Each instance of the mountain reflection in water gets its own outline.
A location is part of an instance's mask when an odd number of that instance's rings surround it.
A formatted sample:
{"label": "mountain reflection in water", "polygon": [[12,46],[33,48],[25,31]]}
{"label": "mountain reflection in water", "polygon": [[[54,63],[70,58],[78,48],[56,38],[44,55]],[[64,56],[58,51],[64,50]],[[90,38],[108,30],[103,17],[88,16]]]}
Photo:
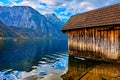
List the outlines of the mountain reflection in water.
{"label": "mountain reflection in water", "polygon": [[[33,66],[37,65],[40,60],[42,60],[43,56],[48,55],[55,54],[67,51],[67,40],[61,40],[49,39],[33,40],[21,40],[23,39],[15,41],[11,39],[12,40],[0,40],[0,70],[7,69],[12,69],[22,71],[30,71],[32,70],[32,66]],[[53,58],[50,59],[53,60]]]}

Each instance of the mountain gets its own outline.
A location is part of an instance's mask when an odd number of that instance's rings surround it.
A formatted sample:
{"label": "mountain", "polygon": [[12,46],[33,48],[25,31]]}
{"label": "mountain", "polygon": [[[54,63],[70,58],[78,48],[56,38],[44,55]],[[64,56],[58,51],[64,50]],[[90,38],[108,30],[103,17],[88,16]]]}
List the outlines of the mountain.
{"label": "mountain", "polygon": [[47,19],[49,21],[54,25],[56,25],[58,29],[61,29],[61,25],[62,26],[65,24],[53,13],[51,14],[46,14],[44,15]]}
{"label": "mountain", "polygon": [[14,38],[20,37],[18,38],[23,38],[25,37],[20,34],[14,31],[9,27],[5,25],[5,24],[0,21],[0,37],[7,37],[5,38],[9,37]]}
{"label": "mountain", "polygon": [[9,7],[1,6],[0,9],[0,21],[5,24],[5,25],[10,27],[10,29],[24,36],[24,37],[31,38],[37,38],[35,37],[39,38],[48,37],[53,37],[57,38],[64,37],[64,36],[61,32],[60,30],[64,23],[58,19],[56,15],[54,14],[49,14],[45,15],[45,16],[41,14],[36,10],[28,6],[17,6]]}
{"label": "mountain", "polygon": [[51,14],[46,14],[44,15],[51,24],[55,26],[53,26],[57,31],[59,34],[60,32],[59,36],[65,38],[67,38],[67,36],[60,31],[64,24],[64,22],[63,22],[53,13]]}

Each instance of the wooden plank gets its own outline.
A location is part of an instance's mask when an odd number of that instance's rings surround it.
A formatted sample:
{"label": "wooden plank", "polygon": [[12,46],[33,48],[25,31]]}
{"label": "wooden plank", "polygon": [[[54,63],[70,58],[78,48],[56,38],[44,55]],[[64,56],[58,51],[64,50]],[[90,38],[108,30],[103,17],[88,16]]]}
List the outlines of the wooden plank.
{"label": "wooden plank", "polygon": [[[104,28],[96,28],[85,30],[87,29],[81,30],[74,30],[68,33],[68,42],[69,50],[73,50],[73,53],[71,54],[77,55],[81,55],[85,57],[91,57],[91,58],[93,57],[100,58],[100,57],[104,59],[108,59],[109,58],[114,59],[118,59],[118,58],[120,55],[120,42],[119,44],[120,38],[120,32],[119,27],[120,29],[119,25],[117,28],[117,25],[114,29],[113,27],[113,30],[108,30],[110,29],[106,27]],[[82,53],[78,53],[80,52],[82,51]],[[107,31],[102,31],[105,30]]]}

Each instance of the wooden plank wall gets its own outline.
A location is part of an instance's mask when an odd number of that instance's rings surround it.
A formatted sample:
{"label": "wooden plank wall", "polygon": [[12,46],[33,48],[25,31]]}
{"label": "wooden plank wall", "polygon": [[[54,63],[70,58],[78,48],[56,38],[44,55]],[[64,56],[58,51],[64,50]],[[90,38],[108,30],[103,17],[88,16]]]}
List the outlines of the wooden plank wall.
{"label": "wooden plank wall", "polygon": [[69,31],[68,34],[68,41],[69,51],[70,55],[76,55],[82,57],[90,58],[105,59],[113,59],[118,60],[120,57],[120,27],[118,26],[111,27],[107,26],[109,27],[98,28],[86,29],[81,30],[77,30]]}

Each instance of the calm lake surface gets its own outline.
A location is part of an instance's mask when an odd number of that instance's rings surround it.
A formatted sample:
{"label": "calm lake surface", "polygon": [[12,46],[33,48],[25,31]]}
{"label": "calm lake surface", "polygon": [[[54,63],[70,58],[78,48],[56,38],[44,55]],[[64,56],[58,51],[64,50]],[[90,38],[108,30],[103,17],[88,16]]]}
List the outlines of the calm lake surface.
{"label": "calm lake surface", "polygon": [[28,40],[16,40],[13,39],[9,40],[0,40],[0,80],[120,80],[120,64],[94,61],[76,57],[70,56],[68,55],[68,51],[67,40],[46,39]]}

